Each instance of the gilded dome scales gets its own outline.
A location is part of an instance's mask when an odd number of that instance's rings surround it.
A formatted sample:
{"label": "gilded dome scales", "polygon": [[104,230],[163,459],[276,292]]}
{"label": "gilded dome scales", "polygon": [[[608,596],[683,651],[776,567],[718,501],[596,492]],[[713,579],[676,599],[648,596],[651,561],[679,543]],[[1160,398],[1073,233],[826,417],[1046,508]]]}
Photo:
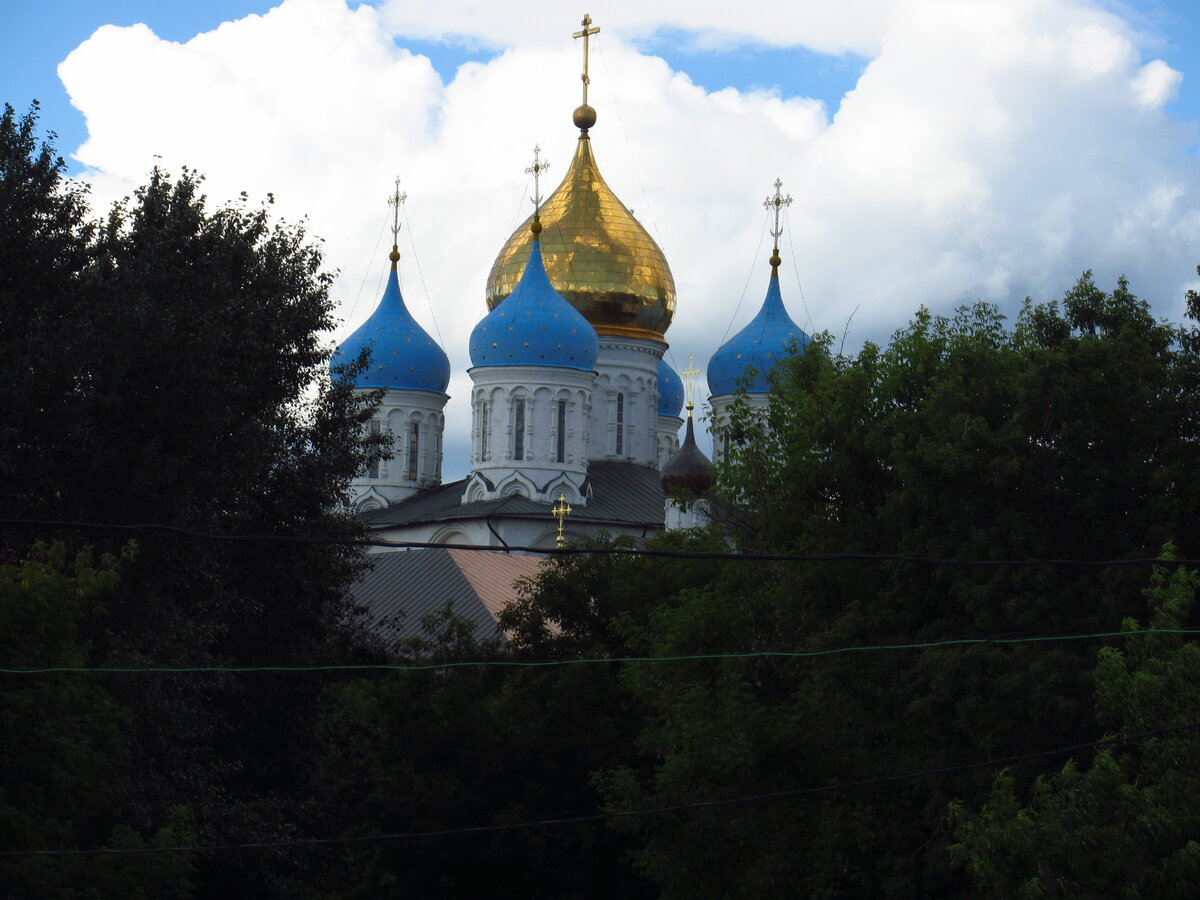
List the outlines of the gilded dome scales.
{"label": "gilded dome scales", "polygon": [[[585,17],[583,31],[574,36],[585,39],[584,104],[573,114],[581,133],[574,156],[562,182],[540,207],[541,245],[546,271],[554,288],[585,316],[598,333],[661,341],[675,310],[675,285],[664,255],[652,237],[605,183],[593,158],[588,130],[595,121],[595,113],[587,104],[586,40],[599,29],[590,29],[590,17]],[[487,303],[490,311],[511,294],[529,257],[532,215],[515,230],[496,257],[487,281]]]}

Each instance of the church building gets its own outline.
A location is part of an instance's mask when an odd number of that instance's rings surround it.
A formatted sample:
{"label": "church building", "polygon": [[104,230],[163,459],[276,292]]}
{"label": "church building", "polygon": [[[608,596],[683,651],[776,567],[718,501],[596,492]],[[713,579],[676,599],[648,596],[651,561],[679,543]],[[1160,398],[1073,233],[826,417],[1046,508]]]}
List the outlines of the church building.
{"label": "church building", "polygon": [[[350,503],[376,537],[393,541],[550,549],[557,541],[602,532],[646,537],[661,529],[701,523],[694,511],[681,513],[663,487],[684,487],[701,494],[712,482],[712,466],[695,443],[688,396],[686,437],[681,449],[685,384],[664,359],[665,335],[676,312],[675,284],[665,256],[653,238],[603,180],[589,136],[597,114],[587,102],[587,40],[597,30],[586,16],[578,36],[584,38],[583,102],[572,115],[579,133],[574,156],[560,184],[543,200],[535,186],[535,211],[500,247],[483,292],[488,312],[470,335],[471,468],[465,478],[443,484],[441,466],[449,365],[445,352],[411,316],[401,295],[396,268],[399,253],[394,242],[387,285],[377,310],[336,350],[333,366],[355,359],[364,346],[371,347],[371,364],[355,383],[363,389],[384,388],[384,399],[369,428],[394,435],[393,455],[355,480]],[[783,308],[778,281],[779,255],[775,249],[766,300],[755,319],[719,349],[707,368],[713,416],[719,422],[740,388],[755,402],[764,406],[773,361],[809,340]],[[783,199],[777,181],[774,202],[776,246]],[[534,184],[544,168],[535,149]]]}

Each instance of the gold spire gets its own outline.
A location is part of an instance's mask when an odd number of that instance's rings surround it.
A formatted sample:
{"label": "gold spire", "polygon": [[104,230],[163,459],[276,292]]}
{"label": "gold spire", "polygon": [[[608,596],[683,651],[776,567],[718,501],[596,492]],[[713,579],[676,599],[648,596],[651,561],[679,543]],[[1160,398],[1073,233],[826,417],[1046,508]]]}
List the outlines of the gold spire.
{"label": "gold spire", "polygon": [[393,221],[392,225],[393,243],[389,257],[391,264],[391,269],[395,272],[400,255],[398,249],[398,234],[400,230],[399,216],[400,208],[407,198],[407,194],[400,191],[401,179],[397,176],[395,180],[395,187],[393,195],[388,198],[388,203],[393,209]]}
{"label": "gold spire", "polygon": [[774,241],[774,247],[772,255],[769,260],[772,269],[771,278],[778,278],[778,268],[781,263],[779,247],[779,238],[782,233],[780,218],[781,212],[793,202],[793,198],[789,195],[785,197],[781,194],[782,182],[778,177],[774,184],[775,191],[773,196],[768,196],[763,204],[766,209],[773,209],[774,217],[774,226],[771,231]]}
{"label": "gold spire", "polygon": [[541,203],[540,184],[540,173],[549,168],[549,161],[540,161],[540,145],[534,145],[534,162],[532,166],[525,169],[525,174],[532,174],[534,179],[534,196],[532,200],[534,207],[533,219],[530,230],[536,240],[542,229],[539,213]]}
{"label": "gold spire", "polygon": [[685,390],[686,402],[685,407],[690,420],[695,406],[694,399],[698,381],[698,377],[702,372],[694,365],[694,354],[689,354],[689,366],[680,373],[683,380]]}
{"label": "gold spire", "polygon": [[[675,310],[675,285],[665,257],[655,241],[606,184],[593,159],[590,140],[582,138],[577,142],[575,155],[561,183],[541,205],[539,216],[543,229],[541,242],[546,271],[554,287],[602,334],[638,337],[661,341]],[[486,296],[489,309],[493,309],[514,290],[530,253],[532,216],[515,230],[496,257],[487,282]]]}
{"label": "gold spire", "polygon": [[565,542],[564,535],[564,529],[566,517],[572,512],[572,508],[566,504],[565,495],[561,491],[556,505],[552,507],[551,513],[558,521],[558,532],[556,540],[556,548],[562,548]]}
{"label": "gold spire", "polygon": [[583,65],[581,77],[582,83],[582,104],[576,108],[573,114],[573,122],[580,130],[585,138],[589,129],[595,124],[596,118],[595,110],[588,104],[588,87],[591,81],[588,74],[589,54],[589,40],[591,35],[599,33],[600,27],[591,28],[592,20],[589,14],[585,14],[580,23],[583,27],[581,31],[573,33],[573,39],[583,38]]}

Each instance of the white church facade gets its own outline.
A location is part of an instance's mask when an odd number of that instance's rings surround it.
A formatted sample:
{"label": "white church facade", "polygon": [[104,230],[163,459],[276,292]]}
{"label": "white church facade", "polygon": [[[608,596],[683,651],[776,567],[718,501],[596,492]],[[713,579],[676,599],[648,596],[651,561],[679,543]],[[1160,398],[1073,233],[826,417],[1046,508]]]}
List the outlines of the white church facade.
{"label": "white church facade", "polygon": [[[393,435],[392,457],[363,473],[353,484],[349,503],[376,536],[389,541],[548,549],[554,547],[561,522],[550,511],[559,499],[572,509],[564,524],[567,539],[603,532],[646,537],[664,528],[695,524],[700,520],[670,502],[664,483],[702,493],[712,482],[712,466],[695,445],[689,397],[686,435],[681,447],[685,393],[682,377],[665,362],[666,334],[677,309],[674,279],[660,247],[605,182],[595,162],[590,135],[597,114],[587,103],[585,68],[583,104],[574,111],[573,122],[580,132],[572,161],[560,184],[511,235],[495,258],[484,292],[488,311],[470,337],[471,468],[464,479],[443,483],[441,467],[449,366],[445,352],[411,316],[400,293],[395,243],[388,282],[378,308],[337,350],[332,365],[346,364],[369,346],[372,362],[355,380],[360,389],[384,389],[384,399],[369,428]],[[741,389],[754,403],[764,404],[773,362],[809,339],[787,314],[779,293],[777,249],[765,302],[754,320],[719,349],[708,366],[711,410],[718,422]],[[781,197],[776,182],[776,245]],[[583,38],[596,33],[585,16]],[[543,167],[535,156],[534,182]]]}

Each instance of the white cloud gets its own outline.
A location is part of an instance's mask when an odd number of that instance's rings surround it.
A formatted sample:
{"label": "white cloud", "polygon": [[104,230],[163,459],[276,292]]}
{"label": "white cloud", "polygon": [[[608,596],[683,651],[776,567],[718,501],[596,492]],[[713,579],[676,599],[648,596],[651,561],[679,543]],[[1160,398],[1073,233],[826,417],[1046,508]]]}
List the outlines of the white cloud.
{"label": "white cloud", "polygon": [[1139,102],[1145,106],[1155,108],[1160,107],[1174,99],[1182,82],[1182,73],[1172,69],[1163,60],[1154,60],[1141,68],[1133,82],[1133,88]]}
{"label": "white cloud", "polygon": [[[838,332],[856,308],[850,347],[865,337],[884,338],[922,302],[942,311],[978,297],[1005,303],[1058,296],[1085,267],[1109,281],[1122,272],[1167,315],[1178,315],[1200,242],[1198,160],[1181,152],[1189,137],[1163,110],[1182,76],[1159,61],[1141,64],[1131,29],[1085,0],[904,0],[840,4],[744,2],[735,6],[612,2],[591,10],[604,30],[593,46],[591,100],[600,113],[593,144],[607,181],[660,241],[676,275],[680,306],[669,336],[678,365],[693,351],[702,365],[726,331],[740,328],[760,302],[767,277],[761,201],[778,175],[794,198],[784,249],[784,298],[801,325]],[[535,141],[545,149],[556,182],[574,149],[570,112],[578,102],[578,51],[555,3],[522,4],[520,16],[498,6],[452,0],[431,6],[399,2],[348,9],[341,0],[288,0],[264,16],[250,16],[179,44],[162,41],[143,26],[100,29],[60,66],[60,75],[88,122],[89,139],[77,152],[99,197],[117,196],[143,180],[157,153],[169,169],[188,163],[204,172],[214,199],[273,191],[288,218],[307,216],[342,275],[335,290],[353,328],[377,299],[387,246],[381,238],[393,176],[403,177],[411,235],[401,235],[403,285],[409,306],[431,331],[434,318],[452,361],[447,475],[465,469],[467,335],[483,311],[483,287],[494,254],[527,210],[524,173]],[[870,53],[872,61],[832,118],[819,101],[769,92],[707,91],[633,43],[657,28],[687,29],[703,38]],[[448,84],[405,41],[449,36],[506,48],[490,62],[465,64]]]}

